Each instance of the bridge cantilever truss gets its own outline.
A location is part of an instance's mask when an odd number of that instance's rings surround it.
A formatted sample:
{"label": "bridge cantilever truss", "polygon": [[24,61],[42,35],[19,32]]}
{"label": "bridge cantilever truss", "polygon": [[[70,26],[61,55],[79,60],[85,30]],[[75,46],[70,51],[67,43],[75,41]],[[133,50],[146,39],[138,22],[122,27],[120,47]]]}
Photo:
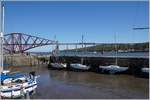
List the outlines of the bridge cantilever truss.
{"label": "bridge cantilever truss", "polygon": [[57,41],[51,40],[46,39],[34,36],[29,35],[22,33],[10,33],[12,34],[8,34],[4,35],[4,49],[8,51],[10,52],[8,53],[23,53],[23,52],[28,50],[34,48],[41,46],[48,45],[52,44],[53,45],[57,43]]}

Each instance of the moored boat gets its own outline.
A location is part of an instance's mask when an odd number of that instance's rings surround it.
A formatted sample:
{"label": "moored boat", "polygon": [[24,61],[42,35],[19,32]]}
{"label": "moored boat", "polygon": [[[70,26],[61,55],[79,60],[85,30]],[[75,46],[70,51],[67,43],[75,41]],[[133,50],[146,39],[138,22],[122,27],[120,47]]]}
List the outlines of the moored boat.
{"label": "moored boat", "polygon": [[22,73],[18,73],[12,74],[8,71],[3,71],[1,74],[1,85],[0,96],[3,98],[16,98],[24,96],[28,93],[30,94],[35,91],[35,90],[37,87],[37,75],[36,77],[34,72],[32,72],[28,75],[26,75]]}
{"label": "moored boat", "polygon": [[99,66],[99,67],[103,73],[104,72],[107,71],[112,74],[125,71],[129,68],[127,67],[121,67],[117,65],[111,65],[107,66]]}
{"label": "moored boat", "polygon": [[99,68],[102,72],[107,71],[112,74],[118,73],[119,72],[123,72],[129,69],[127,68],[129,67],[122,67],[118,66],[118,55],[117,57],[118,52],[116,40],[116,33],[115,35],[115,64],[113,65],[103,66],[99,66]]}
{"label": "moored boat", "polygon": [[1,83],[0,88],[0,97],[3,98],[15,98],[24,96],[31,93],[31,92],[35,91],[35,90],[37,87],[37,76],[35,76],[35,72],[31,72],[27,75],[22,73],[12,73],[11,71],[7,70],[3,70],[3,65],[4,67],[3,60],[4,62],[3,58],[4,54],[3,53],[3,44],[4,36],[3,38],[4,32],[4,2],[0,1],[1,10],[0,12],[2,13],[1,16],[2,14],[0,21],[1,23],[0,27],[1,25],[0,29],[1,27],[0,31],[1,29],[0,36],[0,75],[1,73],[0,78]]}
{"label": "moored boat", "polygon": [[90,66],[85,65],[78,63],[72,63],[74,64],[70,64],[70,67],[75,70],[88,71],[90,68]]}
{"label": "moored boat", "polygon": [[57,41],[55,49],[52,51],[52,56],[50,56],[50,65],[49,63],[48,68],[55,69],[66,69],[67,68],[67,64],[65,63],[64,62],[61,58],[60,60],[59,53],[59,46]]}
{"label": "moored boat", "polygon": [[[88,63],[85,62],[85,58],[81,57],[81,63],[73,63],[69,65],[70,69],[74,70],[83,71],[88,71],[91,67],[89,65],[85,65]],[[82,42],[83,54],[85,51],[86,46],[85,48],[83,45],[84,45],[83,41],[84,43],[84,35],[82,35]],[[76,49],[76,51],[77,51],[77,50]]]}
{"label": "moored boat", "polygon": [[68,66],[64,63],[50,63],[51,68],[56,69],[64,69]]}
{"label": "moored boat", "polygon": [[141,68],[142,72],[147,73],[149,73],[149,68],[142,68],[142,70]]}

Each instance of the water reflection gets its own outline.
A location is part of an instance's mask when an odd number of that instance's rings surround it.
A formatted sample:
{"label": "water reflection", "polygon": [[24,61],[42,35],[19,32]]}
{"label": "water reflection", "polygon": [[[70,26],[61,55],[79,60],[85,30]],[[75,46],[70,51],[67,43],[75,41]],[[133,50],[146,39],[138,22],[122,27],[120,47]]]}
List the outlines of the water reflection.
{"label": "water reflection", "polygon": [[[120,98],[124,97],[127,98],[141,97],[140,96],[144,99],[148,93],[148,79],[136,78],[132,76],[126,75],[108,75],[100,74],[89,72],[80,72],[66,71],[50,70],[49,73],[51,79],[59,82],[63,82],[63,84],[67,84],[73,86],[77,86],[88,87],[88,89],[98,89],[100,92],[105,91],[109,93],[110,92],[115,94],[116,93],[119,97]],[[112,94],[111,96],[113,96]],[[145,94],[145,97],[144,96]]]}

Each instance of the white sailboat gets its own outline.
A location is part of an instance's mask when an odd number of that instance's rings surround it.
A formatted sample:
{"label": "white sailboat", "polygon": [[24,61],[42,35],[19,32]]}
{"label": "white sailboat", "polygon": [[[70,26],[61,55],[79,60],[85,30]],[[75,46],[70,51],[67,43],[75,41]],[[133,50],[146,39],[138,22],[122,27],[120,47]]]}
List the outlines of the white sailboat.
{"label": "white sailboat", "polygon": [[[88,71],[91,67],[84,64],[83,65],[84,59],[85,58],[81,58],[81,63],[74,63],[70,64],[71,69],[77,70]],[[82,49],[83,47],[83,38],[84,38],[82,34]]]}
{"label": "white sailboat", "polygon": [[[115,45],[115,50],[116,48],[115,53],[115,65],[103,66],[99,66],[99,68],[102,72],[107,71],[112,74],[119,72],[122,72],[127,70],[129,68],[127,67],[122,67],[118,66],[117,52],[117,44],[116,44]],[[115,43],[116,43],[116,35],[115,33]]]}
{"label": "white sailboat", "polygon": [[142,70],[141,68],[142,72],[150,74],[149,73],[149,68],[142,68]]}
{"label": "white sailboat", "polygon": [[56,47],[56,48],[52,53],[52,59],[50,59],[54,61],[50,63],[50,67],[54,69],[66,69],[67,68],[67,64],[65,63],[60,62],[59,59],[58,55],[59,53],[59,47],[57,42]]}
{"label": "white sailboat", "polygon": [[35,90],[37,87],[37,77],[35,76],[35,72],[31,72],[31,73],[27,75],[22,73],[16,73],[12,74],[9,70],[3,70],[3,42],[4,26],[4,1],[2,2],[1,0],[0,4],[1,8],[1,16],[0,20],[1,24],[0,35],[0,75],[1,73],[0,77],[1,81],[0,90],[0,97],[3,98],[15,98],[24,96],[31,93],[31,92],[35,91]]}
{"label": "white sailboat", "polygon": [[34,92],[37,87],[37,80],[36,82],[37,77],[32,74],[28,75],[27,75],[20,73],[11,74],[11,72],[9,71],[3,71],[1,74],[1,84],[0,88],[1,86],[0,94],[1,98],[15,98],[22,97],[33,92]]}
{"label": "white sailboat", "polygon": [[129,67],[121,67],[117,65],[110,65],[108,66],[99,66],[99,68],[103,71],[101,72],[108,71],[110,72],[108,73],[114,74],[114,73],[126,71],[128,68]]}

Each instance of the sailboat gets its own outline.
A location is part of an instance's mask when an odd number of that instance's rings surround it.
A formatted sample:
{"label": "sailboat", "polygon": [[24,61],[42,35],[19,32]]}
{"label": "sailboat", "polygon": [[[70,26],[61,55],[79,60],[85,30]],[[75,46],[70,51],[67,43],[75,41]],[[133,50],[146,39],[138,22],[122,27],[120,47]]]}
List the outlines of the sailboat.
{"label": "sailboat", "polygon": [[1,24],[0,37],[0,75],[1,73],[0,77],[1,81],[0,90],[0,97],[3,98],[16,98],[20,97],[25,96],[33,92],[34,92],[37,87],[37,76],[35,76],[35,72],[31,72],[28,74],[18,73],[20,72],[12,73],[11,71],[7,70],[3,70],[3,42],[4,26],[4,1],[2,2],[1,0],[0,4],[1,8],[1,14],[2,12],[0,20]]}
{"label": "sailboat", "polygon": [[62,63],[59,58],[58,56],[59,52],[59,47],[57,42],[56,47],[56,49],[52,51],[52,56],[49,58],[51,58],[50,61],[51,61],[49,67],[49,68],[56,69],[66,69],[67,68],[67,64],[66,63]]}
{"label": "sailboat", "polygon": [[[91,67],[84,64],[84,58],[82,56],[81,61],[81,63],[74,63],[70,64],[71,69],[73,70],[84,71],[88,71]],[[82,49],[83,47],[83,34],[82,36]]]}
{"label": "sailboat", "polygon": [[140,69],[142,70],[142,72],[150,74],[149,73],[149,68],[143,67],[145,68]]}
{"label": "sailboat", "polygon": [[117,53],[118,49],[117,51],[116,37],[116,33],[115,35],[115,50],[116,48],[115,53],[115,64],[114,65],[104,66],[99,66],[99,69],[103,72],[107,71],[108,72],[112,74],[114,74],[120,72],[126,71],[128,68],[129,67],[122,67],[118,66],[118,62]]}

